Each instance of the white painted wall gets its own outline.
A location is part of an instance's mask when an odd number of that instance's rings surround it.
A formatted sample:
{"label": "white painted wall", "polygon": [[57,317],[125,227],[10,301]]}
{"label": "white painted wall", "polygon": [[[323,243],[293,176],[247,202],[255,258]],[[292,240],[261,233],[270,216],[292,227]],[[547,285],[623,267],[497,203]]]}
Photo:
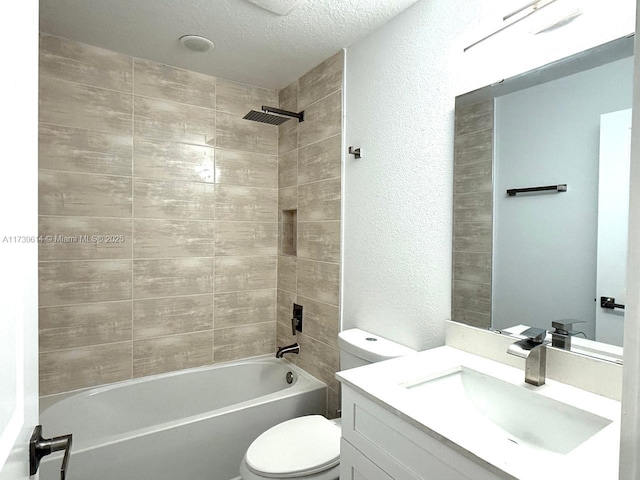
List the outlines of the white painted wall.
{"label": "white painted wall", "polygon": [[[598,208],[600,118],[601,114],[630,108],[632,101],[633,61],[631,57],[497,98],[495,104],[494,225],[492,323],[494,328],[501,329],[520,324],[550,329],[552,320],[573,319],[588,322],[574,327],[586,333],[588,338],[595,339],[595,314]],[[549,185],[567,183],[567,193],[551,193],[507,197],[506,189]]]}
{"label": "white painted wall", "polygon": [[[463,54],[463,48],[499,27],[503,16],[513,10],[513,2],[509,0],[422,0],[378,30],[346,50],[346,97],[345,144],[363,148],[364,155],[359,161],[346,154],[344,197],[344,241],[343,328],[358,326],[416,349],[424,349],[443,344],[445,321],[450,315],[453,141],[454,99],[457,95],[616,38],[633,31],[635,1],[597,2],[607,8],[597,16],[597,27],[585,25],[585,18],[550,34],[536,36],[520,42],[497,37]],[[614,15],[614,21],[607,21],[605,15]]]}

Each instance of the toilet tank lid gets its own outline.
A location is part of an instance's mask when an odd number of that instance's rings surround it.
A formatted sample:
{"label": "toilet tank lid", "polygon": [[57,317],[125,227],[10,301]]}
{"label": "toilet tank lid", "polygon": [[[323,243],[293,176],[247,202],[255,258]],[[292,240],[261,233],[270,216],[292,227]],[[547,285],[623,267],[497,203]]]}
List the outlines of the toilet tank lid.
{"label": "toilet tank lid", "polygon": [[377,362],[389,359],[416,353],[417,351],[379,336],[360,329],[355,328],[341,331],[338,335],[338,342],[339,348],[358,357],[370,362]]}

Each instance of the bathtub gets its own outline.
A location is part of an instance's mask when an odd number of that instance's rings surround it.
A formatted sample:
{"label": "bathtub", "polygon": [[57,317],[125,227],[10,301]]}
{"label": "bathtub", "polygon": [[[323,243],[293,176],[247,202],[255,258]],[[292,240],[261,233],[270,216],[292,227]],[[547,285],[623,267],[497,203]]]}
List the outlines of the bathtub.
{"label": "bathtub", "polygon": [[[73,433],[73,445],[67,480],[222,480],[239,479],[238,468],[248,446],[263,431],[282,421],[302,415],[324,413],[326,408],[326,385],[289,362],[267,357],[258,358],[158,375],[41,399],[41,421],[44,437]],[[45,458],[40,467],[40,480],[59,480],[62,455],[58,453]],[[293,372],[293,383],[286,382],[287,372]]]}

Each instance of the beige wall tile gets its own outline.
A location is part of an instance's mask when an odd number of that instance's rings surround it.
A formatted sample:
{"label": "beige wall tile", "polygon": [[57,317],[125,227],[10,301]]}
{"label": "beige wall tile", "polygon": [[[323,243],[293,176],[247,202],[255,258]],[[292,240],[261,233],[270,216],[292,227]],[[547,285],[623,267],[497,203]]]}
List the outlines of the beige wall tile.
{"label": "beige wall tile", "polygon": [[332,221],[330,222],[298,222],[297,227],[297,252],[298,258],[310,259],[327,262],[340,263],[340,221]]}
{"label": "beige wall tile", "polygon": [[39,235],[45,239],[38,245],[39,261],[64,260],[107,259],[115,259],[132,258],[132,221],[128,219],[76,217],[41,217],[39,219]]}
{"label": "beige wall tile", "polygon": [[132,176],[132,140],[130,134],[118,135],[68,127],[40,124],[39,129],[38,159],[40,168],[67,171]]}
{"label": "beige wall tile", "polygon": [[303,306],[303,333],[307,336],[315,339],[334,348],[338,348],[337,337],[340,330],[340,315],[338,306],[329,305],[319,302],[301,296],[297,296],[297,303]]}
{"label": "beige wall tile", "polygon": [[278,184],[278,164],[277,157],[273,155],[267,155],[249,152],[221,149],[216,149],[216,163],[215,167],[216,177],[216,183],[222,184],[272,188],[277,188]]}
{"label": "beige wall tile", "polygon": [[478,283],[483,283],[490,284],[492,272],[492,258],[491,253],[463,252],[454,252],[453,259],[453,269],[454,279]]}
{"label": "beige wall tile", "polygon": [[282,109],[298,112],[298,94],[299,84],[297,80],[280,91],[279,90],[278,95],[279,107]]}
{"label": "beige wall tile", "polygon": [[493,128],[494,106],[492,99],[478,103],[461,106],[457,106],[455,110],[455,135],[465,135],[470,133]]}
{"label": "beige wall tile", "polygon": [[314,221],[339,220],[341,213],[341,186],[340,179],[334,179],[308,184],[298,186],[298,220],[301,222]]}
{"label": "beige wall tile", "polygon": [[480,192],[478,193],[460,194],[454,196],[454,217],[456,222],[491,222],[493,215],[493,205],[492,192]]}
{"label": "beige wall tile", "polygon": [[487,329],[491,327],[491,317],[489,314],[485,314],[464,310],[457,310],[453,310],[452,319],[454,321],[462,323],[479,328]]}
{"label": "beige wall tile", "polygon": [[134,219],[134,243],[133,254],[135,258],[197,257],[214,257],[214,235],[215,227],[213,222],[192,221]]}
{"label": "beige wall tile", "polygon": [[39,121],[43,123],[79,128],[110,133],[120,135],[132,135],[132,95],[88,86],[41,76],[39,87]]}
{"label": "beige wall tile", "polygon": [[218,111],[216,114],[216,146],[222,148],[273,155],[278,155],[278,127],[253,121],[245,120],[240,115],[227,113]]}
{"label": "beige wall tile", "polygon": [[299,149],[298,157],[298,184],[300,184],[341,177],[341,153],[342,149],[341,140],[341,134]]}
{"label": "beige wall tile", "polygon": [[134,88],[135,94],[183,103],[207,108],[215,109],[215,77],[166,65],[148,60],[134,59]]}
{"label": "beige wall tile", "polygon": [[214,149],[209,147],[171,142],[135,137],[134,142],[134,154],[133,167],[135,176],[140,177],[154,178],[177,181],[203,182],[214,183]]}
{"label": "beige wall tile", "polygon": [[293,304],[297,302],[297,296],[295,293],[282,290],[277,290],[277,321],[288,328],[289,333],[291,333],[291,321],[293,314]]}
{"label": "beige wall tile", "polygon": [[298,276],[297,293],[301,296],[333,305],[339,305],[339,292],[340,268],[338,264],[326,263],[298,259],[297,263],[298,271]]}
{"label": "beige wall tile", "polygon": [[40,306],[49,306],[121,300],[131,299],[131,260],[106,260],[104,261],[83,261],[39,263],[39,298]]}
{"label": "beige wall tile", "polygon": [[293,210],[298,208],[298,187],[295,186],[279,189],[278,196],[278,207],[280,211],[285,210]]}
{"label": "beige wall tile", "polygon": [[339,383],[335,378],[335,374],[339,369],[339,354],[337,349],[324,344],[302,333],[298,333],[297,337],[300,348],[300,352],[296,360],[296,364],[309,373],[323,381],[331,388],[335,390],[339,389]]}
{"label": "beige wall tile", "polygon": [[277,260],[275,256],[263,256],[259,257],[215,257],[215,293],[238,291],[276,288],[277,284]]}
{"label": "beige wall tile", "polygon": [[277,289],[295,293],[296,292],[297,278],[297,261],[296,257],[290,256],[282,256],[278,256],[278,268]]}
{"label": "beige wall tile", "polygon": [[215,110],[144,97],[136,96],[135,101],[134,131],[136,136],[159,139],[157,140],[187,143],[202,145],[213,145],[215,138]]}
{"label": "beige wall tile", "polygon": [[293,120],[289,120],[277,127],[278,129],[278,154],[282,155],[296,149],[298,146],[298,126],[300,122]]}
{"label": "beige wall tile", "polygon": [[299,108],[303,109],[332,93],[342,89],[344,54],[342,50],[337,53],[308,72],[299,79],[299,94],[298,98]]}
{"label": "beige wall tile", "polygon": [[305,110],[304,122],[298,123],[298,148],[302,147],[341,133],[342,123],[342,95],[340,90],[309,106]]}
{"label": "beige wall tile", "polygon": [[281,188],[293,186],[297,185],[298,165],[298,151],[297,149],[290,152],[280,155],[278,159],[278,166],[279,176],[278,187]]}
{"label": "beige wall tile", "polygon": [[48,215],[118,217],[130,217],[132,206],[132,179],[128,177],[120,177],[100,175],[92,175],[46,170],[39,170],[39,215]]}
{"label": "beige wall tile", "polygon": [[215,329],[258,323],[271,322],[276,322],[276,289],[269,289],[267,290],[256,290],[239,292],[221,293],[215,293],[214,309]]}
{"label": "beige wall tile", "polygon": [[230,185],[217,185],[215,193],[215,219],[219,221],[236,221],[277,222],[278,216],[278,190],[253,187],[249,187]]}
{"label": "beige wall tile", "polygon": [[216,90],[217,105],[216,110],[223,112],[230,113],[241,118],[251,110],[261,111],[262,105],[277,107],[278,99],[278,94],[276,91],[248,85],[233,82],[221,79],[216,79]]}
{"label": "beige wall tile", "polygon": [[468,282],[458,281],[454,281],[453,292],[453,297],[452,301],[454,309],[468,310],[488,315],[491,313],[491,286],[486,284],[479,284]]}
{"label": "beige wall tile", "polygon": [[190,296],[145,300],[134,300],[133,305],[133,336],[134,340],[209,330],[213,329],[213,295],[195,295]]}
{"label": "beige wall tile", "polygon": [[128,341],[132,340],[132,302],[127,300],[122,302],[96,303],[56,307],[45,307],[39,309],[39,352],[44,352],[102,344]]}
{"label": "beige wall tile", "polygon": [[134,217],[139,218],[198,220],[214,220],[214,185],[204,183],[168,181],[134,178]]}
{"label": "beige wall tile", "polygon": [[214,362],[217,363],[235,360],[243,358],[273,353],[275,353],[275,322],[267,322],[227,328],[214,329]]}
{"label": "beige wall tile", "polygon": [[213,292],[213,258],[177,258],[175,259],[141,260],[135,260],[133,272],[134,282],[134,298],[138,299],[201,294],[209,294]]}
{"label": "beige wall tile", "polygon": [[[290,321],[288,324],[281,322],[277,322],[276,327],[276,350],[280,347],[287,346],[297,342],[297,336],[292,335],[291,330],[291,326]],[[287,355],[285,359],[295,364],[296,362],[296,355]]]}
{"label": "beige wall tile", "polygon": [[133,74],[132,57],[63,38],[40,33],[40,40],[39,71],[41,75],[69,81],[131,93]]}
{"label": "beige wall tile", "polygon": [[106,344],[49,352],[40,353],[39,360],[40,395],[46,395],[99,385],[121,381],[131,378],[132,364],[131,350],[133,342],[129,342]]}
{"label": "beige wall tile", "polygon": [[491,128],[470,133],[463,135],[456,135],[454,142],[454,161],[455,165],[460,165],[484,161],[492,162],[493,156],[493,127],[491,124]]}
{"label": "beige wall tile", "polygon": [[487,162],[481,162],[458,165],[454,167],[454,193],[459,194],[483,192],[492,192],[493,188],[492,167],[492,161]]}
{"label": "beige wall tile", "polygon": [[133,348],[133,374],[134,378],[211,364],[212,360],[212,346],[213,340],[211,331],[201,332],[148,339],[134,341]]}
{"label": "beige wall tile", "polygon": [[272,256],[277,254],[278,231],[278,227],[277,223],[266,223],[216,222],[215,243],[215,256],[238,256],[267,255]]}
{"label": "beige wall tile", "polygon": [[454,235],[453,248],[455,252],[477,252],[490,254],[492,250],[492,224],[488,222],[482,223],[454,223]]}

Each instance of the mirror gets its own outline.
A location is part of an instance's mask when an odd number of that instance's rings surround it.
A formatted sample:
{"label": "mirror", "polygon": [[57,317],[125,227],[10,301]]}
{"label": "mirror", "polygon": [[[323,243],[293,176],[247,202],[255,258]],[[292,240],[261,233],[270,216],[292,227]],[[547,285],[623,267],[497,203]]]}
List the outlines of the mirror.
{"label": "mirror", "polygon": [[517,334],[529,325],[572,336],[571,350],[621,362],[628,206],[629,149],[633,78],[633,36],[625,37],[456,98],[455,140],[452,320],[470,325]]}

